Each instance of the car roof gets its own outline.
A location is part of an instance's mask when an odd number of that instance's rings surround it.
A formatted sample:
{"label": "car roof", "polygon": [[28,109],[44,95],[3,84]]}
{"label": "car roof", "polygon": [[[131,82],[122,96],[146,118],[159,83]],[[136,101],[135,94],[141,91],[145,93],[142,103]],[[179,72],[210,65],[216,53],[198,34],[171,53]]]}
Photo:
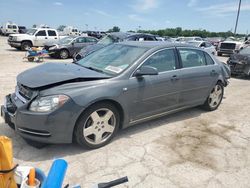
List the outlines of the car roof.
{"label": "car roof", "polygon": [[117,44],[128,45],[138,47],[142,47],[151,49],[156,48],[163,48],[176,47],[180,47],[195,48],[200,49],[200,48],[192,46],[193,45],[178,43],[170,43],[163,41],[139,41],[141,42],[137,41],[124,41],[126,42],[115,43]]}

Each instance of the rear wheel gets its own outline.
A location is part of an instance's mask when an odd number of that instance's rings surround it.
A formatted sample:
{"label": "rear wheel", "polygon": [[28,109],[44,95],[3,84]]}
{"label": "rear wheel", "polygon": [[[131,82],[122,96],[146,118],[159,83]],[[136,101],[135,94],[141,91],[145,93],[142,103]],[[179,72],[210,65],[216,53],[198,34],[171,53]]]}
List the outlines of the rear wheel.
{"label": "rear wheel", "polygon": [[68,50],[64,49],[62,49],[59,54],[59,57],[62,59],[67,59],[69,57],[69,53]]}
{"label": "rear wheel", "polygon": [[222,100],[224,93],[224,87],[222,83],[221,82],[217,82],[217,83],[212,90],[209,95],[205,103],[203,104],[203,108],[206,110],[211,111],[216,110],[219,106]]}
{"label": "rear wheel", "polygon": [[74,133],[74,136],[78,144],[82,146],[86,146],[93,149],[101,147],[105,145],[111,141],[111,140],[115,135],[119,127],[120,119],[119,113],[118,112],[114,105],[110,103],[102,102],[103,103],[99,103],[95,104],[87,109],[80,118],[76,125]]}

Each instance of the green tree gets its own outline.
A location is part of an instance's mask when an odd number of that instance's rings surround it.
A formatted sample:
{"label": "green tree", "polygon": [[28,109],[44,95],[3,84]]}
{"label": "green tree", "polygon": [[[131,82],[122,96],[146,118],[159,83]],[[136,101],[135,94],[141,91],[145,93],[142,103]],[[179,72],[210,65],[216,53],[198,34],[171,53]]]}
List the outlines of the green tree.
{"label": "green tree", "polygon": [[114,26],[113,28],[108,30],[108,32],[120,32],[120,28],[118,26]]}

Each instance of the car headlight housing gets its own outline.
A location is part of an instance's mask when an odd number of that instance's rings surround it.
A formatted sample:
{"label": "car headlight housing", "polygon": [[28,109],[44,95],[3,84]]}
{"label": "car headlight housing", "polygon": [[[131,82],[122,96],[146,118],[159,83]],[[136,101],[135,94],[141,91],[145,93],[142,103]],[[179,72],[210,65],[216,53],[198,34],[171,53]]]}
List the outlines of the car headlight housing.
{"label": "car headlight housing", "polygon": [[35,112],[47,112],[52,111],[60,107],[69,100],[69,97],[65,95],[50,95],[52,96],[48,96],[40,97],[38,98],[33,101],[32,102],[29,107],[29,110]]}

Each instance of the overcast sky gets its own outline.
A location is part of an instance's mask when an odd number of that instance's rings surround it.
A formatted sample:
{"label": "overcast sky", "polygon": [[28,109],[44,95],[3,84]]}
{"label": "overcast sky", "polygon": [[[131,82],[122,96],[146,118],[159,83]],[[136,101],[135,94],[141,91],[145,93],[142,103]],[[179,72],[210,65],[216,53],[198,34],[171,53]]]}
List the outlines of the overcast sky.
{"label": "overcast sky", "polygon": [[[2,24],[9,20],[14,22],[20,25],[24,25],[30,27],[34,24],[47,24],[52,27],[56,27],[61,24],[66,25],[75,26],[83,30],[87,28],[90,30],[106,30],[116,25],[120,27],[122,31],[135,30],[141,27],[141,29],[160,29],[176,27],[181,27],[185,29],[205,29],[211,31],[223,31],[234,30],[238,4],[238,0],[164,0],[54,0],[0,0],[0,23]],[[250,0],[242,0],[242,4],[238,27],[238,32],[243,33],[250,32]]]}

